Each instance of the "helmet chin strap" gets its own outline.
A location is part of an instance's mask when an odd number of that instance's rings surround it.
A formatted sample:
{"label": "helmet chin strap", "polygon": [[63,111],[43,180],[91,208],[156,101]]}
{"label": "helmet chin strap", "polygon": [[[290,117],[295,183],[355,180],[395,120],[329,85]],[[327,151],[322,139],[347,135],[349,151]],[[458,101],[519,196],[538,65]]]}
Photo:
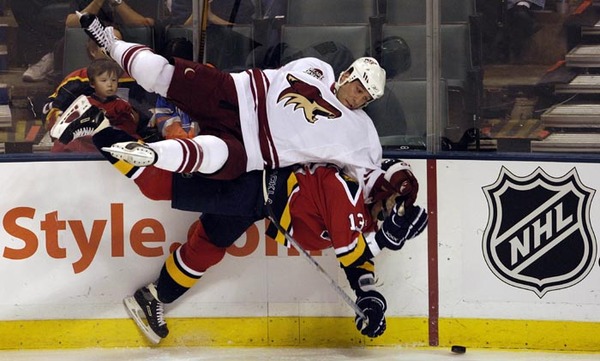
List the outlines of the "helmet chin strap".
{"label": "helmet chin strap", "polygon": [[349,75],[348,74],[348,70],[341,72],[337,80],[334,85],[335,92],[337,93],[340,87],[348,82]]}

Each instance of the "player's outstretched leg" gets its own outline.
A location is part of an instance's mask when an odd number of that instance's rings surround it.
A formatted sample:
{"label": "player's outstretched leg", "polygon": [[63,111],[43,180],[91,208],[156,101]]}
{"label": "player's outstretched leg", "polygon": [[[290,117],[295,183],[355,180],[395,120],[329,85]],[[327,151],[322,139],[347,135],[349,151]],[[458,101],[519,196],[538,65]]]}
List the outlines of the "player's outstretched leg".
{"label": "player's outstretched leg", "polygon": [[50,130],[50,136],[59,140],[62,144],[67,144],[74,139],[84,136],[92,135],[97,128],[107,126],[109,123],[108,119],[105,117],[104,112],[90,103],[85,95],[81,95],[69,106]]}
{"label": "player's outstretched leg", "polygon": [[112,27],[104,27],[96,15],[92,14],[76,12],[79,18],[80,23],[85,32],[100,48],[104,53],[110,56],[110,51],[113,45],[116,38]]}
{"label": "player's outstretched leg", "polygon": [[115,158],[120,159],[136,167],[142,167],[153,165],[160,169],[178,173],[191,173],[198,172],[206,174],[211,174],[217,172],[227,160],[229,154],[227,144],[221,139],[211,135],[202,135],[189,139],[170,139],[146,144],[131,141],[113,144],[109,147],[100,148]]}
{"label": "player's outstretched leg", "polygon": [[122,160],[136,167],[146,167],[155,164],[157,160],[157,155],[155,151],[146,144],[135,141],[130,141],[126,142],[116,143],[108,147],[102,147],[101,150],[110,153],[114,158]]}
{"label": "player's outstretched leg", "polygon": [[174,66],[170,64],[166,58],[154,53],[152,49],[142,44],[132,43],[117,39],[114,34],[112,27],[104,27],[95,15],[87,14],[81,14],[79,19],[82,27],[91,39],[95,41],[107,55],[111,57],[148,92],[153,92],[166,97],[174,71]]}
{"label": "player's outstretched leg", "polygon": [[150,284],[137,290],[134,295],[126,297],[123,301],[126,308],[129,314],[136,323],[139,328],[151,342],[158,344],[162,338],[167,337],[169,331],[166,323],[164,319],[164,310],[163,303],[158,300],[158,296],[155,284],[151,283]]}

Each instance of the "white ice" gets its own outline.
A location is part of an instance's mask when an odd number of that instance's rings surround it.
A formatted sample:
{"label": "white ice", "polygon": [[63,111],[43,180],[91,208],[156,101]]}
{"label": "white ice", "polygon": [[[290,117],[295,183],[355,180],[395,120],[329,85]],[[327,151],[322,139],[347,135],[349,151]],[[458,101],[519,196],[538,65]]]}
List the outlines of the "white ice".
{"label": "white ice", "polygon": [[40,350],[0,351],[0,360],[23,361],[41,360],[46,361],[191,361],[217,360],[222,361],[306,361],[310,360],[327,361],[353,360],[358,361],[371,361],[375,360],[398,361],[524,361],[532,360],[543,361],[558,361],[562,360],[577,361],[596,361],[600,359],[600,354],[584,353],[556,353],[532,351],[509,351],[478,349],[469,349],[463,354],[453,354],[450,349],[442,348],[426,348],[422,349],[408,348],[375,347],[359,348],[281,348],[191,348],[182,347],[178,348],[137,348],[115,349]]}

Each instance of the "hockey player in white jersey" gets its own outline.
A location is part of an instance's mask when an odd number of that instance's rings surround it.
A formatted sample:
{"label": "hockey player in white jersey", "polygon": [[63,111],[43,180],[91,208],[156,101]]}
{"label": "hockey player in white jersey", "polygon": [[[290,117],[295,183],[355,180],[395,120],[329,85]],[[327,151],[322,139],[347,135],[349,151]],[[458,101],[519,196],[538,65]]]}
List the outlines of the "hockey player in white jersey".
{"label": "hockey player in white jersey", "polygon": [[[373,58],[360,58],[336,79],[331,66],[315,58],[300,59],[276,70],[251,69],[237,74],[224,73],[206,65],[175,59],[173,64],[141,45],[112,40],[110,28],[106,32],[96,19],[83,16],[81,25],[146,89],[167,97],[200,124],[201,135],[193,139],[176,139],[144,145],[118,136],[109,141],[111,130],[92,107],[88,116],[66,117],[52,129],[51,135],[66,143],[87,129],[94,135],[94,143],[121,172],[135,181],[145,195],[152,199],[184,199],[186,211],[190,203],[198,208],[199,204],[187,191],[184,198],[176,197],[172,193],[179,188],[168,181],[173,179],[232,180],[218,185],[231,184],[237,190],[232,198],[234,214],[225,213],[222,196],[217,203],[211,202],[209,186],[205,183],[191,186],[195,192],[204,191],[200,197],[205,203],[200,209],[203,218],[189,240],[167,260],[157,282],[141,288],[125,300],[128,310],[142,309],[142,315],[136,311],[131,315],[155,344],[168,335],[163,313],[163,303],[173,302],[196,282],[206,269],[219,262],[226,248],[257,218],[242,213],[241,200],[250,201],[249,208],[256,209],[251,192],[262,189],[262,169],[282,168],[292,164],[333,163],[357,181],[356,193],[372,202],[390,198],[393,193],[410,194],[411,204],[415,201],[418,188],[415,178],[413,186],[406,188],[404,180],[395,180],[380,168],[381,148],[377,134],[371,120],[361,108],[383,95],[385,72]],[[365,305],[362,295],[357,294],[357,304],[367,315],[368,327],[358,318],[356,324],[361,333],[370,337],[377,337],[385,331],[385,299],[378,295]],[[398,249],[404,240],[418,235],[427,224],[427,213],[421,208],[403,223],[414,229],[410,235],[399,237],[391,232],[379,247]],[[340,242],[349,242],[359,250],[366,251],[364,236],[356,242],[354,236],[339,236]],[[155,175],[166,172],[193,173],[199,177],[177,176],[164,179]],[[357,253],[350,256],[343,251],[344,261],[361,266],[363,261],[350,260],[363,255]],[[325,217],[343,223],[349,219],[345,213],[338,217]],[[341,211],[340,199],[334,199],[332,210]],[[366,205],[352,196],[353,207]],[[346,194],[345,187],[334,176],[335,184]],[[330,224],[328,230],[351,228]],[[388,222],[397,231],[405,233],[406,229]],[[303,247],[318,249],[325,244],[309,245]],[[315,234],[325,235],[318,225]],[[211,218],[210,208],[220,216]],[[323,190],[328,196],[334,197],[333,191]],[[78,111],[88,114],[81,103]],[[322,169],[338,172],[337,168],[327,167]],[[295,211],[293,219],[303,218]],[[317,237],[305,236],[313,243]],[[235,185],[250,179],[250,184]],[[375,255],[365,252],[366,259]],[[314,229],[302,227],[306,233]],[[296,229],[296,237],[303,233]],[[351,280],[360,278],[355,273]],[[341,248],[349,250],[345,243]],[[301,189],[309,190],[306,184]]]}
{"label": "hockey player in white jersey", "polygon": [[[171,63],[145,46],[115,39],[111,27],[105,28],[93,15],[83,14],[79,20],[86,32],[146,90],[166,97],[200,123],[201,134],[193,139],[172,139],[149,144],[130,142],[113,144],[108,150],[114,156],[137,166],[150,165],[173,172],[189,173],[198,172],[215,179],[233,179],[247,171],[283,167],[297,163],[328,162],[344,168],[345,172],[365,184],[367,193],[375,178],[382,174],[379,165],[383,156],[375,126],[362,107],[383,95],[386,77],[385,72],[373,58],[358,58],[337,80],[330,65],[315,58],[303,58],[275,70],[252,69],[234,74],[225,73],[207,65],[176,58]],[[58,124],[53,135],[67,133],[66,140],[78,127],[77,122]]]}

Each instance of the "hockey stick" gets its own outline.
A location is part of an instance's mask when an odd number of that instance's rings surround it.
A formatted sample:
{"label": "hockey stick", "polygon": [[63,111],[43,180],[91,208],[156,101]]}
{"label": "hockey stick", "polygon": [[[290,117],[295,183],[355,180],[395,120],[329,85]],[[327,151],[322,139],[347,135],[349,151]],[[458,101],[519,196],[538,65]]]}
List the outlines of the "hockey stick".
{"label": "hockey stick", "polygon": [[[274,224],[278,231],[282,233],[288,242],[299,251],[300,255],[310,263],[318,271],[345,303],[347,303],[363,321],[363,327],[368,326],[368,319],[363,312],[358,306],[338,284],[326,271],[281,225],[277,221],[271,206],[272,201],[269,195],[273,193],[267,188],[266,169],[263,173],[263,193],[269,220]],[[271,174],[268,184],[274,184],[276,175]]]}
{"label": "hockey stick", "polygon": [[[192,6],[192,26],[193,40],[192,38],[194,54],[193,55],[193,61],[204,63],[206,62],[206,56],[205,52],[206,44],[206,31],[208,24],[209,0],[202,0],[202,5],[200,9],[199,0],[194,0]],[[198,19],[198,14],[201,9],[200,19]]]}

